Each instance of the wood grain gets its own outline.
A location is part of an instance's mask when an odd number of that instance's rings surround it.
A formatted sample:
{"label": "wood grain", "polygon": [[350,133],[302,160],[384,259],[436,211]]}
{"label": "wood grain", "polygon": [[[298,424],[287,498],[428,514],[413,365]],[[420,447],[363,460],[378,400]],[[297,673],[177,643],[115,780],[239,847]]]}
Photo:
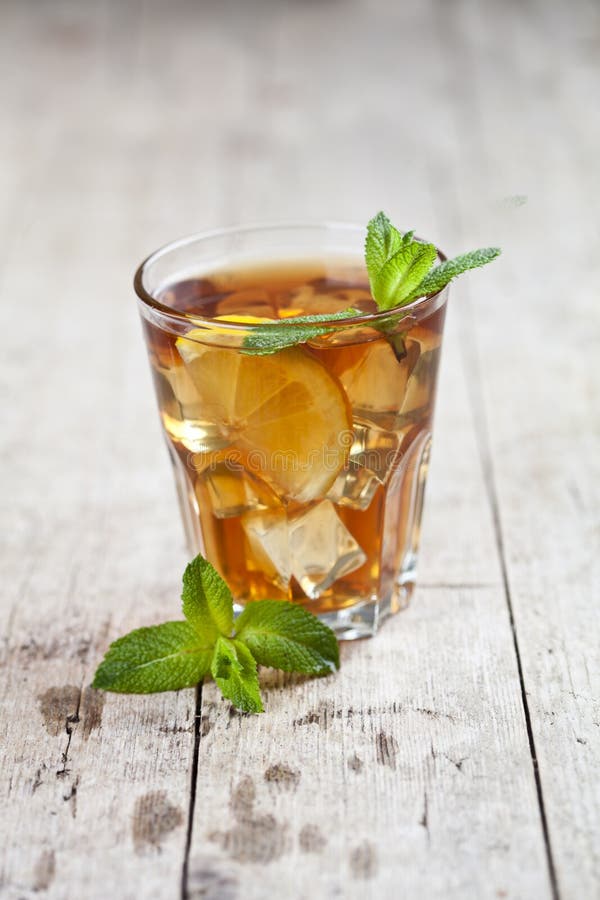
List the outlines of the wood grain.
{"label": "wood grain", "polygon": [[[591,0],[478,4],[473,0],[395,4],[380,0],[195,3],[191,0],[41,4],[5,0],[0,38],[0,293],[2,434],[0,715],[0,894],[9,898],[202,897],[223,900],[281,897],[590,898],[600,893],[598,584],[598,379],[597,246],[599,10]],[[127,629],[175,615],[185,551],[130,287],[132,269],[145,253],[176,235],[234,221],[302,217],[365,220],[379,207],[455,252],[490,242],[504,246],[504,258],[454,289],[444,351],[419,588],[412,606],[372,640],[343,648],[343,670],[337,678],[305,682],[264,673],[266,716],[232,716],[211,685],[203,689],[201,710],[192,692],[144,698],[102,697],[89,689],[92,672],[109,640]]]}
{"label": "wood grain", "polygon": [[[590,242],[598,241],[598,223],[590,221],[586,199],[597,191],[598,169],[585,163],[594,157],[600,131],[600,115],[584,103],[590,77],[598,75],[597,57],[589,50],[600,25],[597,8],[577,3],[575,16],[558,6],[527,5],[519,19],[499,16],[493,28],[467,4],[462,4],[457,26],[472,38],[459,71],[473,86],[474,153],[489,162],[476,173],[480,190],[496,158],[503,158],[502,177],[512,201],[482,210],[485,227],[494,229],[506,252],[494,280],[484,286],[486,310],[471,282],[460,325],[465,330],[464,360],[472,374],[472,400],[515,637],[550,856],[561,897],[595,896],[600,878],[599,712],[600,668],[597,609],[600,590],[598,512],[599,367],[600,323],[589,284],[596,281],[597,261],[582,262]],[[493,76],[508,69],[508,60],[472,48],[508,47],[515,81],[540,87],[527,103],[515,103],[511,82]],[[462,240],[476,241],[480,225],[470,220],[468,202],[458,191]],[[506,339],[505,352],[497,352],[500,330]],[[462,159],[463,180],[471,168],[468,156]],[[532,258],[543,262],[532,275]],[[501,314],[489,315],[488,303]],[[518,196],[525,184],[528,196]]]}

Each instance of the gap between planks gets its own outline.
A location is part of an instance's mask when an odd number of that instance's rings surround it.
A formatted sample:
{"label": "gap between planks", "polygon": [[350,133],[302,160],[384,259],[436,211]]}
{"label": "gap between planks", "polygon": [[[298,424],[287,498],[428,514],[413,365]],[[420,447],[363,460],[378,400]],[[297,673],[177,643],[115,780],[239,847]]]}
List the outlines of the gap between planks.
{"label": "gap between planks", "polygon": [[549,830],[536,747],[526,689],[517,629],[514,614],[502,527],[484,398],[481,386],[481,371],[473,326],[473,312],[468,294],[465,290],[464,307],[460,312],[464,333],[467,337],[460,352],[465,372],[469,401],[473,413],[476,442],[481,464],[485,488],[489,504],[502,580],[503,591],[507,607],[518,674],[523,709],[545,849],[551,890],[553,900],[560,900],[557,876]]}
{"label": "gap between planks", "polygon": [[190,794],[189,798],[186,837],[181,876],[181,900],[189,900],[189,862],[191,850],[197,787],[201,736],[202,694],[202,682],[196,687],[195,696],[195,708],[193,738],[194,742],[192,757],[190,781]]}

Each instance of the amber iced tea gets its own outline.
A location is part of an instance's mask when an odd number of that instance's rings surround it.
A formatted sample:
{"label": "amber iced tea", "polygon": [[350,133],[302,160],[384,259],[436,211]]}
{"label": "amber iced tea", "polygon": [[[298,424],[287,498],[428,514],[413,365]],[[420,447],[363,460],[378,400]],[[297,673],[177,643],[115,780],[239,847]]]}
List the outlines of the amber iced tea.
{"label": "amber iced tea", "polygon": [[[383,617],[406,603],[414,586],[422,504],[431,440],[432,417],[445,307],[443,294],[413,303],[399,320],[383,323],[370,294],[366,272],[358,257],[323,252],[291,262],[279,258],[269,263],[248,259],[204,265],[200,276],[191,267],[171,278],[166,268],[152,287],[153,304],[142,303],[143,319],[160,412],[175,473],[190,552],[202,552],[218,567],[240,604],[267,597],[295,600],[321,616],[344,637],[372,634]],[[336,313],[351,307],[358,313],[349,323],[332,322],[331,332],[266,356],[246,353],[247,336],[261,324],[284,329],[299,316]]]}

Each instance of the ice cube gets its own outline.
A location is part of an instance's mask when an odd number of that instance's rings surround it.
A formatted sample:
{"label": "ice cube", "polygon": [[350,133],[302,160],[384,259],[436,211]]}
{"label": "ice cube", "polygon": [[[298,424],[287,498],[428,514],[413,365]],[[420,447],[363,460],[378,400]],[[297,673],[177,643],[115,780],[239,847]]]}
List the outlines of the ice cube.
{"label": "ice cube", "polygon": [[347,464],[339,474],[327,495],[327,499],[338,505],[365,511],[372,501],[379,484],[377,480],[372,473],[356,464],[350,459]]}
{"label": "ice cube", "polygon": [[355,420],[353,426],[353,430],[355,439],[350,451],[350,459],[357,465],[371,472],[380,484],[385,484],[390,474],[391,469],[398,455],[403,436],[401,432],[389,431]]}
{"label": "ice cube", "polygon": [[441,334],[422,325],[418,325],[412,329],[406,341],[407,351],[413,358],[405,394],[401,409],[402,417],[424,410],[431,405],[434,398],[435,386],[441,351]]}
{"label": "ice cube", "polygon": [[291,572],[309,598],[316,599],[339,578],[359,568],[366,560],[364,552],[338,516],[331,502],[326,500],[319,503],[308,511],[291,518],[289,524],[289,541],[291,561]]}
{"label": "ice cube", "polygon": [[365,562],[366,556],[337,514],[331,502],[323,501],[306,512],[290,516],[283,510],[260,511],[247,513],[241,520],[249,545],[251,561],[266,577],[283,590],[288,588],[291,576],[295,577],[308,597],[315,599],[337,579],[353,571]]}
{"label": "ice cube", "polygon": [[346,298],[333,293],[316,290],[314,286],[307,284],[298,289],[286,293],[285,297],[281,298],[284,303],[284,308],[298,311],[297,314],[308,315],[334,313],[347,309],[351,305]]}
{"label": "ice cube", "polygon": [[393,428],[404,396],[412,362],[409,354],[402,355],[396,352],[389,342],[384,340],[376,340],[371,342],[347,347],[333,363],[332,368],[342,383],[353,409],[354,416],[383,428]]}
{"label": "ice cube", "polygon": [[212,423],[201,421],[187,422],[187,427],[191,434],[193,428],[193,446],[190,446],[190,440],[185,446],[192,451],[187,455],[187,466],[197,473],[201,473],[210,466],[230,458],[237,463],[239,455],[232,447],[229,438],[225,438],[220,430]]}
{"label": "ice cube", "polygon": [[282,590],[287,590],[291,576],[291,565],[289,532],[286,512],[282,510],[272,510],[265,512],[252,512],[245,514],[241,521],[250,548],[249,562],[262,572],[265,576]]}
{"label": "ice cube", "polygon": [[257,287],[228,293],[219,303],[215,316],[234,315],[249,316],[249,315],[266,318],[274,317],[275,312],[269,292]]}
{"label": "ice cube", "polygon": [[368,508],[379,485],[387,482],[393,466],[399,454],[403,435],[399,432],[392,432],[372,426],[364,422],[355,420],[353,424],[354,439],[347,464],[338,476],[327,496],[328,499],[340,505],[355,509],[364,510]]}
{"label": "ice cube", "polygon": [[170,366],[153,366],[153,375],[163,424],[168,434],[193,454],[203,454],[221,449],[230,444],[230,440],[226,438],[214,423],[207,421],[195,387],[183,365],[178,364]]}
{"label": "ice cube", "polygon": [[196,482],[196,493],[200,503],[204,502],[203,489],[207,491],[211,511],[218,518],[223,519],[242,515],[250,510],[266,509],[276,501],[266,485],[262,484],[259,479],[241,469],[240,465],[232,465],[229,459],[211,464],[198,475]]}
{"label": "ice cube", "polygon": [[216,285],[212,280],[201,278],[184,279],[172,285],[160,293],[159,299],[162,304],[170,307],[180,312],[191,314],[195,313],[201,315],[207,312],[207,305],[209,306],[222,295]]}
{"label": "ice cube", "polygon": [[[357,270],[353,278],[338,279],[333,277],[331,273],[326,277],[313,279],[309,284],[318,295],[326,294],[342,301],[348,306],[360,308],[367,312],[375,312],[377,308],[373,300],[369,286],[364,279],[364,273]],[[358,286],[362,282],[364,286]]]}
{"label": "ice cube", "polygon": [[400,412],[403,416],[409,413],[413,413],[419,410],[423,410],[433,403],[437,372],[440,355],[440,347],[421,352],[415,366],[410,374]]}

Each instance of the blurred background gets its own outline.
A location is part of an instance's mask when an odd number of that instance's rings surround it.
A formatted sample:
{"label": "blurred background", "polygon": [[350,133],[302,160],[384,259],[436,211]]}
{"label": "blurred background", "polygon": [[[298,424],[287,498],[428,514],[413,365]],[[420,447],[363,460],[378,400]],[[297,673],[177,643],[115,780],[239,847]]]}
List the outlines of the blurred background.
{"label": "blurred background", "polygon": [[191,230],[259,218],[310,216],[364,221],[381,206],[407,227],[414,225],[452,251],[473,237],[487,244],[518,231],[523,240],[535,238],[534,230],[559,227],[569,245],[581,245],[576,204],[597,195],[598,116],[596,106],[599,7],[593,0],[565,4],[544,0],[517,3],[434,0],[395,3],[388,0],[182,0],[99,0],[93,4],[76,0],[2,0],[2,208],[13,242],[25,239],[29,260],[54,253],[78,259],[91,253],[97,269],[118,273],[117,287],[124,289],[122,258],[130,271],[138,257],[159,243]]}

